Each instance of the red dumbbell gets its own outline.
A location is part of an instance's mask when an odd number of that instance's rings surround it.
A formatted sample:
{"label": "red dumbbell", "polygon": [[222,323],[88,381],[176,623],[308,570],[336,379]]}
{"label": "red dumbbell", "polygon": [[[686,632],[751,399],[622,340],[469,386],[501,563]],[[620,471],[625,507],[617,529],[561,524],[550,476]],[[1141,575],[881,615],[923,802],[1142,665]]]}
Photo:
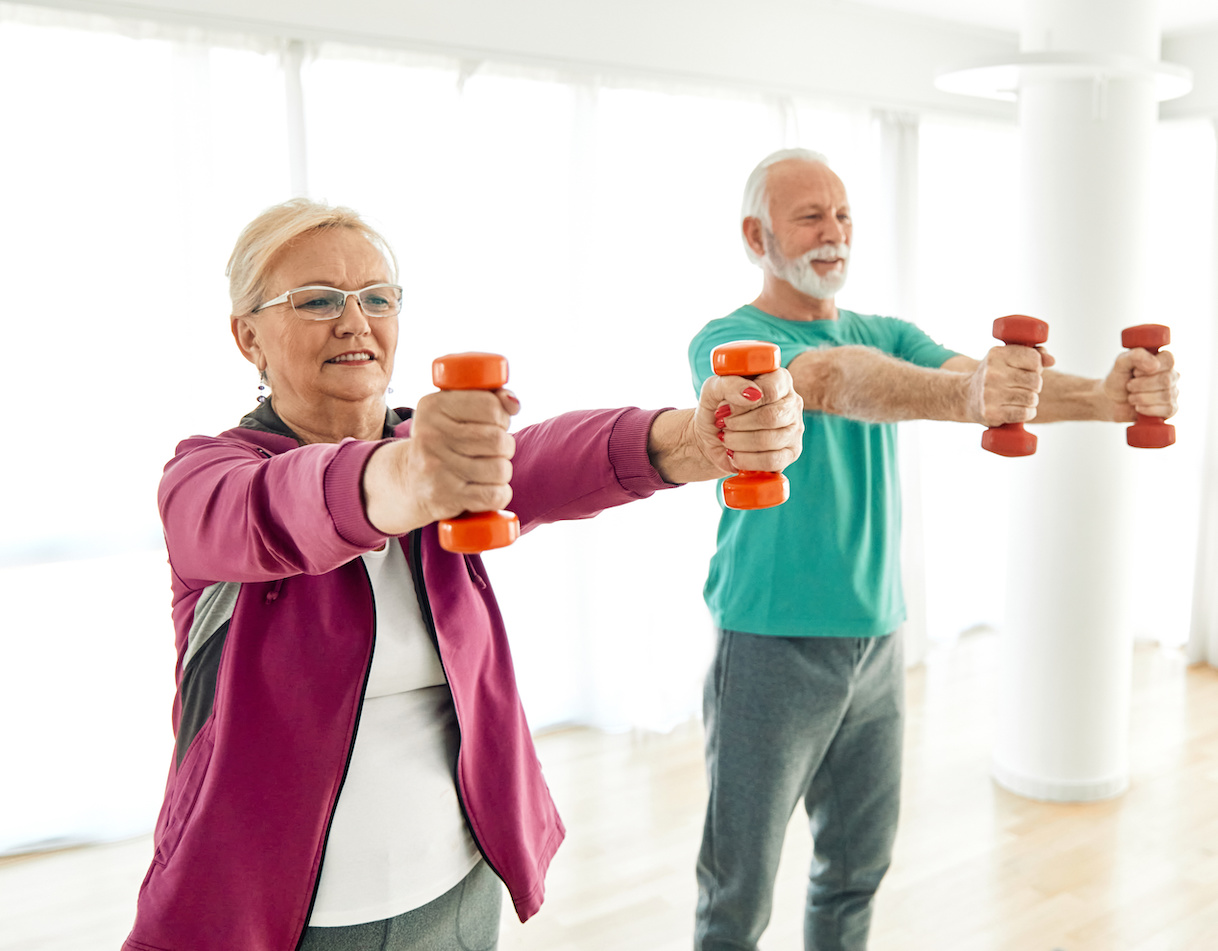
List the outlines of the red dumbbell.
{"label": "red dumbbell", "polygon": [[[741,470],[737,475],[725,480],[722,486],[725,505],[730,508],[744,510],[767,508],[781,504],[789,498],[789,483],[786,477],[778,472]],[[730,342],[715,348],[711,356],[713,373],[720,376],[732,375],[750,377],[776,370],[780,367],[780,348],[772,343],[753,340]]]}
{"label": "red dumbbell", "polygon": [[[1128,445],[1138,448],[1164,448],[1175,443],[1175,427],[1167,423],[1162,417],[1148,416],[1138,413],[1134,424],[1127,428],[1126,435]],[[1157,354],[1160,348],[1170,344],[1170,328],[1164,325],[1154,324],[1145,324],[1127,328],[1122,331],[1122,346],[1128,349],[1143,348],[1152,354]]]}
{"label": "red dumbbell", "polygon": [[[474,513],[466,513],[455,518],[440,520],[438,526],[440,546],[451,552],[462,553],[477,553],[509,545],[519,537],[519,521],[514,513],[504,510]],[[493,353],[467,352],[447,355],[434,360],[432,366],[433,383],[439,390],[496,390],[506,385],[508,377],[508,363],[505,357]]]}
{"label": "red dumbbell", "polygon": [[[994,427],[990,427],[983,433],[981,444],[984,449],[1003,456],[1014,457],[1033,455],[1036,451],[1037,437],[1025,429],[1023,423],[1009,423]],[[993,336],[1008,345],[1035,347],[1047,341],[1048,327],[1046,322],[1025,315],[1010,315],[995,320],[993,327]]]}

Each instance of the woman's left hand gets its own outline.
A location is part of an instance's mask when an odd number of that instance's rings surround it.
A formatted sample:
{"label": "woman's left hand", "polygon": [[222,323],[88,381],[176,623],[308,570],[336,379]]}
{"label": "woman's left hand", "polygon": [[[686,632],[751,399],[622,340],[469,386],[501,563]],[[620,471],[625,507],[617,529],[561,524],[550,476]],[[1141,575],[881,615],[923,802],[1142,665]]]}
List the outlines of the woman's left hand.
{"label": "woman's left hand", "polygon": [[654,466],[667,482],[686,482],[720,478],[740,470],[780,471],[798,458],[802,449],[803,405],[785,368],[751,378],[732,376],[712,376],[703,383],[698,407],[691,410],[679,410],[661,414],[653,425],[648,449]]}

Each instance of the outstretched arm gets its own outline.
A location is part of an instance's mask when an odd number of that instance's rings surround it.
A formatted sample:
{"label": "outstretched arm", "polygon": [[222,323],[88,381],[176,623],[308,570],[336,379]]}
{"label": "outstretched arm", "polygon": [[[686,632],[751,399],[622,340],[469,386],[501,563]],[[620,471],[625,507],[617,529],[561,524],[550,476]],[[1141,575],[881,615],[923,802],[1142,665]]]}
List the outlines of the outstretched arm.
{"label": "outstretched arm", "polygon": [[982,362],[963,356],[952,356],[939,368],[921,367],[865,346],[845,346],[806,351],[790,362],[789,369],[806,408],[869,422],[895,422],[914,418],[978,423],[986,425],[1028,421],[1036,415],[1043,366],[1052,365],[1052,357],[1034,348],[1014,346],[994,347]]}
{"label": "outstretched arm", "polygon": [[[1155,355],[1139,348],[1121,352],[1105,379],[1085,378],[1047,369],[1043,372],[1043,384],[1035,414],[1035,422],[1082,421],[1133,422],[1137,413],[1149,416],[1170,417],[1178,410],[1177,374],[1174,368],[1174,358],[1170,352],[1162,351]],[[954,368],[966,371],[976,367],[977,362],[961,355],[944,363],[944,369]]]}

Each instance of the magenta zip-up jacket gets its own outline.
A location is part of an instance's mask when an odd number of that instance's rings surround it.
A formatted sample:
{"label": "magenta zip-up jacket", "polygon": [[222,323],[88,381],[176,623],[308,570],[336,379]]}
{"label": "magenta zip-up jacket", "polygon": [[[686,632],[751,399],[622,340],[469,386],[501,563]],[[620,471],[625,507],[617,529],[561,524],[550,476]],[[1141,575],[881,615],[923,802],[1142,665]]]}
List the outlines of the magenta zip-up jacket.
{"label": "magenta zip-up jacket", "polygon": [[[377,627],[370,582],[359,556],[386,541],[365,517],[359,485],[370,454],[382,443],[356,440],[301,446],[266,403],[221,436],[185,439],[165,469],[158,496],[171,568],[178,685],[173,710],[175,749],[155,834],[153,860],[139,893],[136,919],[124,951],[295,951],[310,916],[331,820],[358,725]],[[435,524],[402,538],[425,623],[435,640],[452,695],[460,731],[456,784],[469,827],[486,860],[505,883],[522,922],[536,912],[543,901],[545,871],[565,832],[543,777],[518,694],[505,628],[479,557],[449,553],[439,547]],[[511,505],[525,531],[547,522],[585,517],[669,487],[649,463],[646,438],[657,412],[629,408],[569,413],[515,433]],[[408,410],[387,415],[387,437],[409,437]]]}

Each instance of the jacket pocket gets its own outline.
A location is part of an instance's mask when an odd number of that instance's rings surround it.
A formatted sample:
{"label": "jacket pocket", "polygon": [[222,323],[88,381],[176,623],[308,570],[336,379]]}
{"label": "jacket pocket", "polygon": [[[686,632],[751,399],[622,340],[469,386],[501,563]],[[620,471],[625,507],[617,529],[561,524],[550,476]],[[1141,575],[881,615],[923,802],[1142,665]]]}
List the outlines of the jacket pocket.
{"label": "jacket pocket", "polygon": [[165,865],[175,852],[193,812],[211,760],[214,743],[214,716],[202,726],[184,757],[171,788],[168,792],[167,812],[163,830],[155,843],[153,862]]}

